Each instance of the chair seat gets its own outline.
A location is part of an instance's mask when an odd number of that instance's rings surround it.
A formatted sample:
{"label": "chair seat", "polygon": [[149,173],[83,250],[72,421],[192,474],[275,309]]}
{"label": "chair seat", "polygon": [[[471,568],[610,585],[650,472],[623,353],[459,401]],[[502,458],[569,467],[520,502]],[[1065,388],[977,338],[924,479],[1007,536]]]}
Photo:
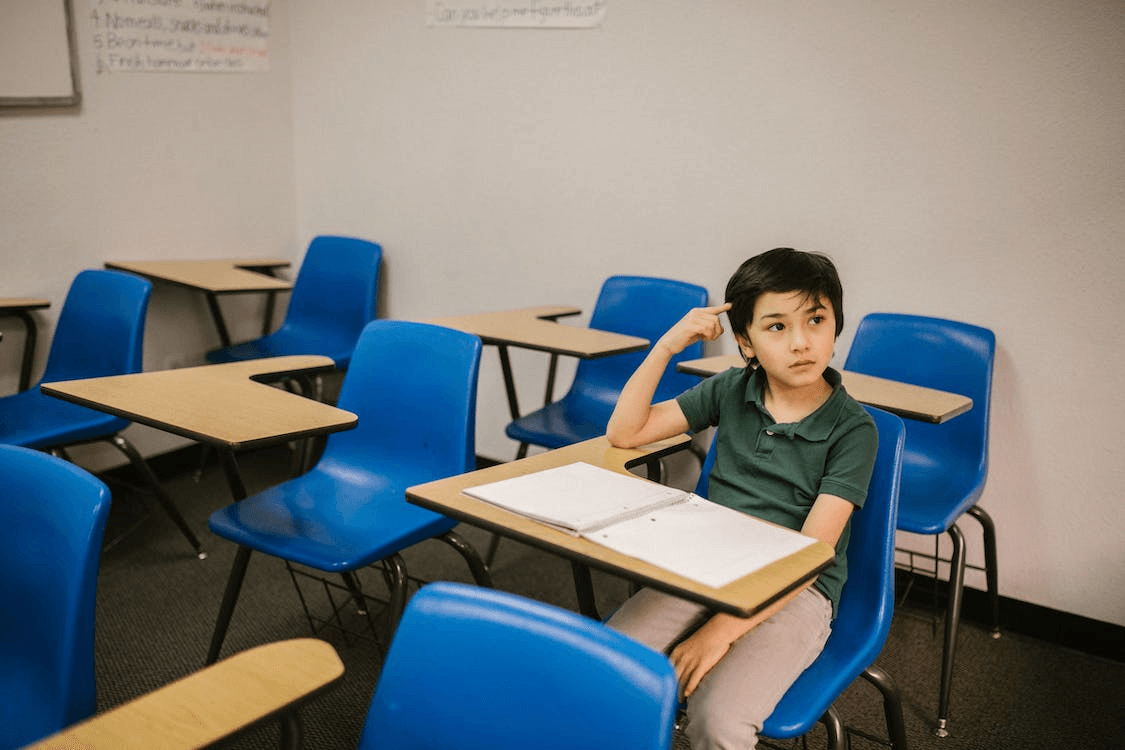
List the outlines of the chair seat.
{"label": "chair seat", "polygon": [[214,512],[208,526],[217,535],[252,549],[328,572],[345,572],[362,568],[421,541],[443,534],[456,526],[455,520],[404,502],[405,486],[395,486],[380,477],[359,472],[352,466],[348,476],[335,475],[318,466],[310,472]]}
{"label": "chair seat", "polygon": [[347,369],[356,341],[342,337],[335,337],[323,332],[305,332],[284,327],[266,336],[209,352],[205,355],[209,362],[216,364],[259,359],[278,356],[301,355],[318,355],[327,356],[333,359],[338,369]]}
{"label": "chair seat", "polygon": [[36,388],[0,398],[0,443],[16,445],[37,449],[76,443],[96,439],[119,432],[129,425],[128,421],[108,414],[66,402],[43,394]]}
{"label": "chair seat", "polygon": [[935,535],[944,533],[970,508],[976,503],[983,491],[984,475],[967,467],[933,460],[933,454],[918,453],[909,449],[905,452],[898,522],[898,529],[917,534]]}
{"label": "chair seat", "polygon": [[508,424],[505,429],[506,436],[516,441],[554,449],[601,436],[613,409],[613,403],[605,404],[586,398],[576,398],[573,391],[568,396]]}

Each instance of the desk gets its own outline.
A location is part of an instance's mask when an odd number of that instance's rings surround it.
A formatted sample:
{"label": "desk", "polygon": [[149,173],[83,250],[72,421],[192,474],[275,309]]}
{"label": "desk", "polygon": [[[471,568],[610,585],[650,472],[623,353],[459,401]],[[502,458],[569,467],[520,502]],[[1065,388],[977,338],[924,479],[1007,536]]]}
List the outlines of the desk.
{"label": "desk", "polygon": [[543,306],[506,311],[429,319],[424,321],[478,335],[484,344],[497,345],[499,354],[512,421],[521,417],[507,347],[511,346],[547,352],[551,355],[544,401],[545,406],[552,401],[558,355],[565,355],[588,359],[638,351],[646,348],[650,344],[646,339],[585,327],[567,326],[556,323],[558,318],[580,314],[579,308],[563,306]]}
{"label": "desk", "polygon": [[57,750],[61,748],[83,748],[89,750],[146,750],[157,747],[184,750],[208,747],[242,729],[280,714],[283,718],[282,747],[296,747],[301,731],[294,708],[336,684],[344,675],[344,666],[333,647],[322,640],[304,638],[277,642],[245,650],[221,662],[187,676],[28,746],[26,750]]}
{"label": "desk", "polygon": [[[45,384],[39,386],[44,393],[217,447],[235,502],[249,496],[234,457],[235,450],[291,441],[353,428],[359,422],[356,414],[255,381],[266,379],[282,379],[296,374],[335,369],[333,359],[318,355],[297,355]],[[250,549],[239,547],[220,611],[219,619],[228,623],[250,558]],[[222,635],[213,641],[206,664],[215,663],[222,644]]]}
{"label": "desk", "polygon": [[[848,393],[858,401],[896,414],[902,417],[938,424],[949,420],[971,409],[973,404],[972,400],[965,396],[844,370],[841,372],[842,382]],[[709,377],[732,367],[744,367],[745,363],[740,354],[728,354],[681,362],[678,366],[679,371],[704,377]]]}
{"label": "desk", "polygon": [[46,299],[34,298],[2,298],[0,302],[0,316],[10,316],[20,318],[25,328],[25,338],[22,356],[18,390],[22,391],[27,390],[30,385],[31,370],[33,363],[38,331],[34,318],[30,315],[30,311],[50,307],[50,301]]}
{"label": "desk", "polygon": [[113,261],[104,263],[107,268],[130,272],[153,280],[171,283],[205,293],[206,297],[222,346],[231,346],[231,339],[218,303],[218,295],[235,293],[264,292],[268,294],[267,310],[263,324],[263,336],[271,329],[274,297],[275,292],[291,290],[292,283],[268,275],[275,269],[290,266],[289,261],[269,258],[251,259],[127,261]]}
{"label": "desk", "polygon": [[293,375],[334,369],[333,359],[318,355],[294,355],[238,362],[42,384],[41,392],[78,404],[185,437],[211,444],[226,452],[257,447],[354,428],[358,418],[352,413],[258,382],[264,380],[279,380]]}
{"label": "desk", "polygon": [[832,562],[834,549],[820,541],[793,555],[719,589],[712,588],[589,541],[465,495],[464,488],[580,461],[621,472],[685,448],[691,440],[685,435],[636,449],[612,448],[604,436],[511,462],[406,489],[407,501],[560,555],[572,560],[580,611],[597,619],[588,567],[593,566],[718,610],[742,616],[753,615],[794,589],[810,581]]}

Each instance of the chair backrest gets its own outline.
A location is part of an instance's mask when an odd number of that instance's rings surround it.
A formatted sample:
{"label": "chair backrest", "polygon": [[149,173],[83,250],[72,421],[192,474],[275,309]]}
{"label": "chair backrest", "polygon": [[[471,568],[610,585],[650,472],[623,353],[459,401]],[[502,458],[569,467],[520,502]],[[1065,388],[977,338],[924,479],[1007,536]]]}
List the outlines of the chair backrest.
{"label": "chair backrest", "polygon": [[394,481],[404,487],[471,470],[475,467],[475,425],[477,384],[482,345],[478,336],[429,324],[404,321],[376,320],[364,326],[337,401],[338,407],[361,415],[356,429],[330,435],[318,467],[328,470],[335,463],[347,471],[360,471],[364,467],[379,466],[381,482]]}
{"label": "chair backrest", "polygon": [[41,382],[47,382],[133,373],[141,371],[146,313],[152,287],[149,281],[129,273],[101,269],[81,271],[72,282],[56,323],[45,369]]}
{"label": "chair backrest", "polygon": [[844,633],[856,647],[861,639],[864,652],[869,658],[860,671],[876,657],[881,650],[891,623],[894,605],[894,544],[906,430],[903,419],[874,407],[864,406],[875,421],[880,444],[864,507],[853,514],[848,551],[848,578],[842,590],[834,631]]}
{"label": "chair backrest", "polygon": [[909,473],[914,465],[939,465],[944,481],[962,483],[967,487],[961,496],[979,493],[987,474],[991,388],[996,336],[988,329],[964,323],[932,317],[886,313],[871,313],[861,320],[848,353],[844,369],[960,394],[972,398],[974,407],[968,412],[937,426],[914,419],[907,421],[906,465]]}
{"label": "chair backrest", "polygon": [[594,745],[619,750],[653,750],[670,747],[678,691],[674,671],[665,656],[597,622],[559,608],[500,591],[454,583],[435,583],[422,588],[410,602],[394,636],[373,697],[359,745],[360,750],[419,750],[423,748],[471,750],[537,749],[550,750]]}
{"label": "chair backrest", "polygon": [[842,591],[832,632],[821,653],[790,687],[763,727],[763,733],[772,737],[793,737],[808,731],[846,688],[875,661],[884,646],[894,613],[894,545],[905,440],[905,427],[902,418],[875,408],[864,406],[875,421],[879,442],[875,465],[864,506],[852,515],[848,553],[848,576]]}
{"label": "chair backrest", "polygon": [[0,748],[19,747],[95,713],[94,637],[96,588],[103,534],[111,498],[107,487],[87,471],[47,454],[16,446],[0,445],[0,474],[5,484],[0,510]]}
{"label": "chair backrest", "polygon": [[314,238],[307,249],[293,287],[283,326],[320,332],[333,331],[350,341],[355,341],[366,324],[375,318],[378,285],[382,254],[381,245],[362,239],[342,236],[321,235]]}
{"label": "chair backrest", "polygon": [[[603,283],[589,324],[592,328],[645,338],[653,344],[691,309],[708,305],[708,292],[704,287],[675,280],[636,276],[612,276]],[[623,386],[648,353],[644,351],[579,361],[571,391],[581,391],[586,398],[606,402],[610,413]],[[672,398],[698,383],[698,377],[675,371],[679,361],[703,357],[703,346],[701,342],[689,347],[673,358],[657,387],[654,400],[659,401]]]}

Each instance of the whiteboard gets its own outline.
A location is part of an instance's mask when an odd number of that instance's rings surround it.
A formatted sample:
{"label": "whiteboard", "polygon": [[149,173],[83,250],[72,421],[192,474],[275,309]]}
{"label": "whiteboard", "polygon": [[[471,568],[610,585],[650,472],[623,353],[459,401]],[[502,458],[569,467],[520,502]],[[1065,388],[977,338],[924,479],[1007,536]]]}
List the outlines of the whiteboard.
{"label": "whiteboard", "polygon": [[74,106],[80,103],[80,94],[72,0],[0,0],[0,88],[0,108]]}

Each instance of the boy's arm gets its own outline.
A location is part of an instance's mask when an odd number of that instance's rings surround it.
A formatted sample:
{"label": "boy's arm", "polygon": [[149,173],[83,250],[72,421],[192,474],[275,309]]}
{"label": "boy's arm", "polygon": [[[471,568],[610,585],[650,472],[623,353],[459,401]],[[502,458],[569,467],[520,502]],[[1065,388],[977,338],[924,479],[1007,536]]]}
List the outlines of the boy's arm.
{"label": "boy's arm", "polygon": [[607,426],[607,438],[614,447],[632,448],[676,435],[688,429],[687,419],[674,399],[653,405],[652,400],[657,386],[672,357],[697,341],[716,339],[724,332],[719,315],[729,309],[729,304],[693,309],[658,340],[624,387]]}
{"label": "boy's arm", "polygon": [[[679,678],[682,693],[685,698],[692,694],[701,680],[727,652],[733,642],[781,610],[808,586],[803,585],[752,617],[744,618],[718,612],[673,650],[670,657]],[[831,545],[835,546],[855,506],[849,501],[834,495],[820,494],[814,503],[801,529],[803,533]]]}

